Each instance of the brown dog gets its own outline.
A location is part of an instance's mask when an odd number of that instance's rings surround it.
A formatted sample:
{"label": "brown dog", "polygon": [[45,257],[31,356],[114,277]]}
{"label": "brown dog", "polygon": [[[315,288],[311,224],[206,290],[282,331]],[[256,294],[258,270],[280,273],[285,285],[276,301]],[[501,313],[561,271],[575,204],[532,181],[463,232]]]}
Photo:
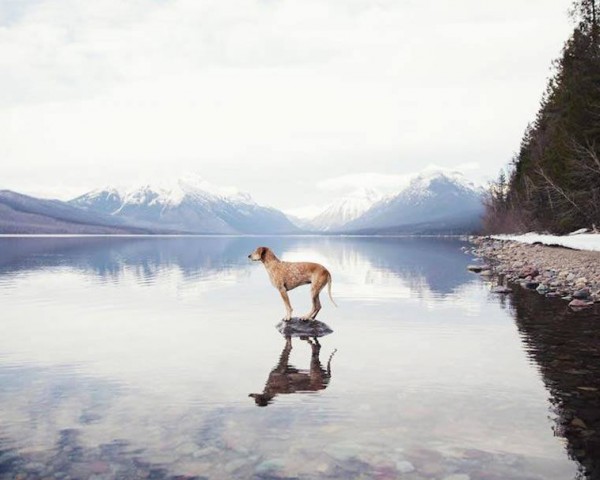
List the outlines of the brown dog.
{"label": "brown dog", "polygon": [[321,309],[321,305],[319,295],[322,289],[327,285],[329,297],[333,304],[337,306],[331,295],[331,286],[332,278],[330,272],[320,264],[308,262],[290,262],[280,261],[270,249],[266,247],[259,247],[247,257],[254,261],[260,261],[264,264],[273,285],[280,292],[286,308],[286,315],[283,320],[289,321],[292,317],[292,307],[287,292],[301,285],[312,284],[311,290],[312,302],[313,306],[311,312],[301,318],[305,320],[315,320],[318,313]]}

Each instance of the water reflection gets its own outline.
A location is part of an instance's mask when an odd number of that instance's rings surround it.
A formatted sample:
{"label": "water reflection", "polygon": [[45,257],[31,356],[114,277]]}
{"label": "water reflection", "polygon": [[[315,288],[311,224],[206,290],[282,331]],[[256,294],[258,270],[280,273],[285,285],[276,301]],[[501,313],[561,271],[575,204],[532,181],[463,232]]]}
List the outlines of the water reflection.
{"label": "water reflection", "polygon": [[569,455],[580,463],[584,478],[596,479],[600,478],[600,334],[598,326],[600,315],[598,308],[580,312],[574,312],[569,309],[559,300],[548,299],[531,292],[517,289],[510,299],[511,306],[514,310],[517,326],[527,347],[527,352],[538,366],[551,397],[555,415],[555,434],[566,439]]}
{"label": "water reflection", "polygon": [[308,343],[311,349],[309,370],[300,370],[288,363],[292,349],[292,337],[288,335],[285,339],[285,344],[276,366],[271,370],[262,393],[250,393],[250,397],[254,398],[256,405],[262,407],[269,405],[277,395],[299,393],[307,393],[316,392],[326,389],[331,379],[331,364],[335,349],[330,355],[325,368],[321,364],[320,357],[321,345],[316,337],[301,337],[300,340]]}
{"label": "water reflection", "polygon": [[[528,361],[510,314],[465,267],[470,259],[459,250],[463,243],[452,239],[293,238],[192,238],[0,239],[0,479],[72,478],[101,480],[138,478],[381,479],[439,480],[444,478],[558,480],[575,477],[575,463],[567,457],[563,444],[549,433],[547,393],[537,371]],[[334,274],[334,294],[341,308],[324,308],[323,317],[336,333],[324,340],[281,337],[274,324],[279,320],[280,302],[261,266],[248,264],[247,253],[258,245],[269,245],[285,260],[310,260],[322,263]],[[299,310],[310,299],[301,291],[296,299]],[[259,404],[273,402],[270,408],[255,408]],[[335,346],[341,352],[330,359]]]}
{"label": "water reflection", "polygon": [[26,272],[64,268],[96,275],[100,280],[115,282],[130,272],[142,284],[151,284],[161,275],[176,269],[184,279],[221,278],[228,276],[235,278],[248,274],[250,266],[239,262],[257,245],[265,243],[286,260],[295,261],[316,261],[322,263],[335,273],[334,280],[337,288],[341,287],[347,296],[362,297],[396,298],[409,295],[413,292],[418,295],[449,295],[472,279],[464,268],[468,259],[459,250],[463,243],[457,240],[428,238],[383,238],[375,239],[367,237],[328,238],[312,237],[271,237],[131,238],[125,237],[49,238],[0,238],[0,278]]}

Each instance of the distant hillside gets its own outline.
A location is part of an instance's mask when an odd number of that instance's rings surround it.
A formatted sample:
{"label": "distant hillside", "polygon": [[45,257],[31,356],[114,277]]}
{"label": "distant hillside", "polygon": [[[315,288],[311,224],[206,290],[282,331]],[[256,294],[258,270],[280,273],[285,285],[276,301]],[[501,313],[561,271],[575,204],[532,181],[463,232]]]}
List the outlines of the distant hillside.
{"label": "distant hillside", "polygon": [[128,225],[121,220],[98,214],[90,214],[59,200],[44,200],[20,194],[7,190],[0,190],[0,233],[5,234],[111,234],[148,233],[148,230]]}
{"label": "distant hillside", "polygon": [[437,172],[421,175],[412,180],[410,184],[396,195],[385,198],[377,203],[356,219],[345,224],[340,230],[347,232],[376,233],[470,233],[480,228],[480,220],[483,213],[482,192],[473,185],[466,181],[462,175]]}
{"label": "distant hillside", "polygon": [[310,219],[290,219],[278,210],[259,205],[247,194],[231,189],[213,186],[196,177],[181,179],[169,184],[145,185],[124,189],[108,187],[89,192],[68,202],[39,199],[5,190],[0,192],[0,233],[54,234],[106,234],[129,233],[152,234],[283,234],[305,232],[380,234],[455,234],[470,233],[479,229],[482,210],[481,192],[457,173],[430,172],[416,177],[396,194],[385,196],[380,192],[364,190],[341,198],[328,206],[317,217]]}
{"label": "distant hillside", "polygon": [[283,213],[275,209],[259,205],[246,193],[231,189],[214,186],[195,176],[190,176],[173,182],[155,185],[145,185],[122,189],[108,187],[90,192],[70,201],[71,205],[90,212],[106,214],[118,219],[153,229],[159,228],[182,232],[232,234],[241,233],[264,234],[294,233],[300,231]]}
{"label": "distant hillside", "polygon": [[540,230],[563,233],[594,225],[600,226],[600,48],[598,18],[598,2],[594,0],[579,0],[574,3],[574,18],[577,24],[572,35],[565,44],[561,56],[555,63],[556,72],[550,80],[535,120],[528,126],[518,151],[507,173],[502,172],[498,180],[490,189],[485,218],[485,228],[489,233]]}
{"label": "distant hillside", "polygon": [[334,231],[342,228],[350,222],[359,218],[366,212],[376,203],[382,199],[382,195],[370,189],[361,189],[338,199],[332,203],[321,213],[311,220],[310,224],[313,229],[323,231]]}

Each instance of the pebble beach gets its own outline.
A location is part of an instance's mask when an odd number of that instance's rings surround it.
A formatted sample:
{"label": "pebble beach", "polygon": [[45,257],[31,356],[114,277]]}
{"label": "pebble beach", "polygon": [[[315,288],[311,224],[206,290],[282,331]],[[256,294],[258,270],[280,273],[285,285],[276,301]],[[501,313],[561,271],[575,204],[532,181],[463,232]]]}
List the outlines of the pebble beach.
{"label": "pebble beach", "polygon": [[520,287],[537,291],[541,295],[548,297],[559,297],[565,300],[573,310],[590,308],[600,302],[600,252],[580,250],[536,244],[527,244],[509,240],[500,240],[487,237],[470,237],[473,247],[469,252],[484,262],[470,266],[469,269],[483,276],[497,279],[497,285],[492,289],[496,293],[510,293],[513,288]]}

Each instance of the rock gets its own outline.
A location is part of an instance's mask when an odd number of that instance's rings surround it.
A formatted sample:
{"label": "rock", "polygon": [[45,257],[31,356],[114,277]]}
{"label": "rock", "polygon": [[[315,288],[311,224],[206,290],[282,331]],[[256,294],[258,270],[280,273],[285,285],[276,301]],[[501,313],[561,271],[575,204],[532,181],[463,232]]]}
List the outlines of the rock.
{"label": "rock", "polygon": [[533,266],[529,265],[524,267],[523,268],[519,274],[520,278],[522,278],[531,277],[531,278],[535,277],[539,274],[539,270]]}
{"label": "rock", "polygon": [[574,310],[579,310],[583,309],[588,308],[594,305],[594,302],[585,300],[577,299],[573,299],[569,304],[568,306]]}
{"label": "rock", "polygon": [[244,458],[240,458],[242,459],[236,459],[229,462],[225,465],[224,466],[224,470],[228,473],[233,473],[247,465],[248,461]]}
{"label": "rock", "polygon": [[493,275],[493,271],[488,269],[486,270],[482,270],[480,273],[481,276],[491,276]]}
{"label": "rock", "polygon": [[444,477],[443,480],[470,480],[470,476],[467,474],[452,474],[452,475]]}
{"label": "rock", "polygon": [[590,296],[590,292],[589,288],[584,288],[579,290],[578,290],[573,293],[572,296],[575,299],[587,300]]}
{"label": "rock", "polygon": [[524,282],[524,287],[528,289],[537,289],[540,283],[532,281],[526,281],[528,282]]}
{"label": "rock", "polygon": [[322,337],[332,333],[334,331],[326,324],[317,320],[303,320],[297,317],[293,317],[290,321],[282,321],[276,325],[277,330],[284,336],[299,337]]}
{"label": "rock", "polygon": [[404,474],[414,472],[415,468],[411,462],[403,460],[401,461],[397,461],[396,464],[396,468],[398,472]]}
{"label": "rock", "polygon": [[90,464],[88,468],[89,468],[90,472],[96,474],[100,474],[105,473],[109,471],[109,467],[108,463],[100,461],[95,461]]}
{"label": "rock", "polygon": [[558,298],[562,296],[562,294],[558,292],[547,292],[545,296],[549,298]]}
{"label": "rock", "polygon": [[502,286],[496,286],[491,289],[492,294],[493,293],[502,294],[507,294],[512,292],[512,289],[508,288],[510,287]]}
{"label": "rock", "polygon": [[566,279],[568,282],[572,282],[575,278],[575,275],[572,273],[568,273],[566,277]]}
{"label": "rock", "polygon": [[536,289],[536,290],[539,294],[543,294],[547,293],[549,289],[548,288],[545,284],[539,284]]}
{"label": "rock", "polygon": [[588,281],[587,278],[583,277],[576,279],[575,283],[579,285],[586,285]]}
{"label": "rock", "polygon": [[255,467],[255,472],[258,474],[267,474],[279,470],[283,468],[285,464],[283,460],[279,459],[268,460],[264,461]]}
{"label": "rock", "polygon": [[473,272],[478,273],[484,270],[489,270],[490,268],[490,266],[484,264],[482,265],[471,265],[467,266],[467,268],[468,270]]}

